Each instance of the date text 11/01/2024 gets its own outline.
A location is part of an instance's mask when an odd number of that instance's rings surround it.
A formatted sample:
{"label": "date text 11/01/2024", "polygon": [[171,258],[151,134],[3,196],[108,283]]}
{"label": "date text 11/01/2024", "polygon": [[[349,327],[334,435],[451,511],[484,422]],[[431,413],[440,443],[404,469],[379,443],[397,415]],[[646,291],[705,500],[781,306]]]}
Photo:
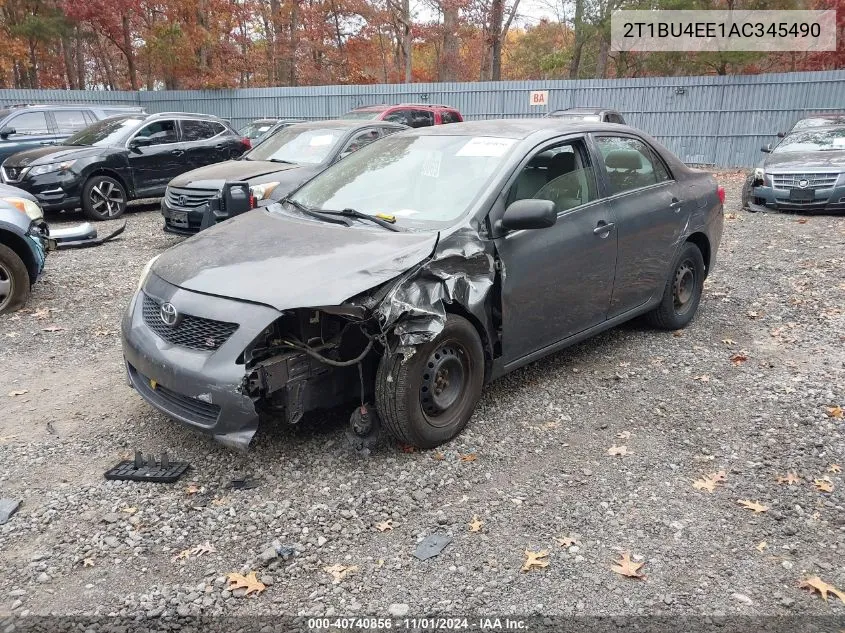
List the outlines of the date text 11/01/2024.
{"label": "date text 11/01/2024", "polygon": [[307,621],[308,629],[313,631],[328,630],[346,630],[355,631],[376,630],[435,631],[462,630],[497,631],[528,631],[528,625],[524,620],[507,618],[490,617],[468,618],[434,618],[402,618],[398,619],[386,618],[312,618]]}

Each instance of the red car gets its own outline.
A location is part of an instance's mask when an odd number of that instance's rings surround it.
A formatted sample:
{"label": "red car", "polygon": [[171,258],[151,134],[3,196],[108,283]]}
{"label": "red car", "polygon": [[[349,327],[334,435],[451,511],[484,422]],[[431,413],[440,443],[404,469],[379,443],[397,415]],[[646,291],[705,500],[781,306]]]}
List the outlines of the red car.
{"label": "red car", "polygon": [[403,103],[394,105],[381,105],[361,106],[350,111],[341,117],[345,119],[367,119],[387,121],[403,124],[414,128],[451,123],[456,123],[464,121],[457,109],[442,105]]}

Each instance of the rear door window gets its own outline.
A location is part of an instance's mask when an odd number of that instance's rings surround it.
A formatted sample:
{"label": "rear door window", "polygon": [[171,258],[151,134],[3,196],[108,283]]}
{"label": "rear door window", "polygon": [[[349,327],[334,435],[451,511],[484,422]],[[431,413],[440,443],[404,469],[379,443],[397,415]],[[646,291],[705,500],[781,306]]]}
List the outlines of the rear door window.
{"label": "rear door window", "polygon": [[412,122],[411,111],[407,109],[398,109],[384,116],[382,120],[397,123],[404,125],[411,126]]}
{"label": "rear door window", "polygon": [[88,123],[84,111],[80,110],[57,110],[53,112],[53,116],[56,123],[58,133],[65,133],[70,134],[87,127]]}
{"label": "rear door window", "polygon": [[612,194],[635,190],[672,180],[671,176],[663,162],[644,142],[630,137],[608,136],[600,136],[595,139],[602,156],[605,170]]}
{"label": "rear door window", "polygon": [[461,121],[460,117],[455,112],[448,110],[442,110],[441,113],[441,118],[442,124],[456,123]]}
{"label": "rear door window", "polygon": [[175,120],[160,120],[149,124],[140,129],[136,134],[136,138],[148,138],[152,141],[152,145],[176,143],[178,140],[178,135]]}
{"label": "rear door window", "polygon": [[415,128],[422,127],[431,126],[435,124],[434,113],[428,110],[412,110],[412,119],[411,126]]}
{"label": "rear door window", "polygon": [[186,142],[191,141],[198,141],[211,138],[224,131],[225,127],[221,124],[213,121],[191,120],[180,120],[180,124],[182,129],[182,140]]}

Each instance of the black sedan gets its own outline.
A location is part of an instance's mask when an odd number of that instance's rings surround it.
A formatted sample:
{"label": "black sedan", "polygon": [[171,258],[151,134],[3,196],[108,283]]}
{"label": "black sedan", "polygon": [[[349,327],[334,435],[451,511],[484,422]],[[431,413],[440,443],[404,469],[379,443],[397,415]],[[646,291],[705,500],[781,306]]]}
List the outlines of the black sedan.
{"label": "black sedan", "polygon": [[281,203],[247,213],[186,240],[147,265],[122,323],[123,350],[130,382],[145,400],[175,419],[234,447],[247,448],[264,411],[296,424],[306,411],[355,401],[350,432],[369,441],[379,418],[397,439],[421,447],[434,447],[457,435],[469,421],[485,382],[644,313],[657,328],[673,330],[686,326],[697,311],[706,275],[712,270],[722,233],[724,192],[709,173],[690,169],[648,135],[618,124],[561,122],[552,118],[469,122],[403,131],[366,147],[319,174]]}
{"label": "black sedan", "polygon": [[224,220],[234,214],[220,202],[223,189],[227,182],[245,182],[249,186],[250,198],[247,209],[281,199],[309,179],[342,158],[378,139],[406,128],[402,125],[383,121],[328,120],[291,125],[277,131],[239,159],[191,171],[173,179],[169,184],[162,202],[165,231],[182,234],[192,234],[211,224]]}
{"label": "black sedan", "polygon": [[188,170],[237,157],[250,148],[250,142],[239,135],[225,122],[213,116],[179,113],[163,113],[151,115],[143,114],[111,117],[90,126],[66,139],[61,145],[29,150],[15,154],[4,161],[0,170],[3,181],[28,191],[35,195],[44,210],[74,209],[81,207],[86,217],[93,220],[113,219],[123,214],[128,200],[162,196],[169,180]]}

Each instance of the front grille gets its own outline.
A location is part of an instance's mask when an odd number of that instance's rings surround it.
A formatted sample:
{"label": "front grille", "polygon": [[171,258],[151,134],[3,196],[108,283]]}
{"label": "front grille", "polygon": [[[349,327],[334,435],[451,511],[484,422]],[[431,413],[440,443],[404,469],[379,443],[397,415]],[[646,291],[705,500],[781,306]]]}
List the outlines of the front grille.
{"label": "front grille", "polygon": [[3,166],[4,178],[5,182],[19,182],[22,180],[28,169],[29,168],[23,167],[11,167]]}
{"label": "front grille", "polygon": [[171,344],[204,351],[213,351],[219,349],[238,328],[238,324],[209,319],[186,314],[182,314],[174,326],[170,326],[164,323],[160,316],[161,303],[144,293],[142,310],[144,322],[154,333]]}
{"label": "front grille", "polygon": [[168,187],[164,195],[169,206],[178,208],[189,209],[194,209],[203,205],[219,194],[218,190],[175,188]]}
{"label": "front grille", "polygon": [[159,384],[152,385],[150,379],[129,364],[130,377],[134,387],[149,401],[171,414],[176,415],[201,425],[208,426],[212,425],[216,422],[221,410],[219,406],[188,396],[183,395],[168,389]]}
{"label": "front grille", "polygon": [[839,173],[792,173],[784,174],[772,173],[773,186],[778,189],[787,189],[800,187],[799,182],[803,180],[807,181],[803,188],[829,188],[834,186],[839,176]]}

